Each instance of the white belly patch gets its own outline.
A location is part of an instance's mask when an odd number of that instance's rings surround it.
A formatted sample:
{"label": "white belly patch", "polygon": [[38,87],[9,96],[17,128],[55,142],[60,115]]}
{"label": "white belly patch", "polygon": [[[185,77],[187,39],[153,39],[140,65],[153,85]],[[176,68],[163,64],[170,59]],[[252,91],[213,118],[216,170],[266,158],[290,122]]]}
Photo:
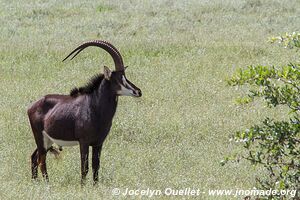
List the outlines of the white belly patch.
{"label": "white belly patch", "polygon": [[57,144],[57,145],[62,147],[63,146],[72,146],[79,145],[79,142],[77,141],[69,141],[57,139],[55,139],[51,137],[44,131],[43,130],[44,144],[45,149],[48,149],[53,143]]}

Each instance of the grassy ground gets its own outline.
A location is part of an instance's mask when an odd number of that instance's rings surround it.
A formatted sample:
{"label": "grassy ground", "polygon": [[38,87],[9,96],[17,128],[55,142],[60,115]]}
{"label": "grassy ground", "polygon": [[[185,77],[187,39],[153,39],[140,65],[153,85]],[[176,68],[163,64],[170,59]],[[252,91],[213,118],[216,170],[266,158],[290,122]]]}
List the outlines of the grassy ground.
{"label": "grassy ground", "polygon": [[[236,105],[234,99],[245,93],[246,89],[229,88],[225,81],[237,68],[253,64],[285,64],[291,61],[297,61],[294,52],[290,52],[269,44],[266,40],[270,36],[297,30],[299,23],[300,6],[298,1],[262,1],[258,0],[242,1],[168,1],[129,1],[54,1],[2,1],[0,3],[0,92],[0,199],[112,199],[111,189],[118,187],[123,191],[127,188],[134,189],[195,188],[205,191],[209,189],[248,189],[254,186],[255,176],[260,175],[260,169],[251,167],[248,163],[232,164],[221,167],[220,162],[227,154],[240,150],[227,141],[231,133],[259,122],[270,111],[260,103],[255,103],[245,106]],[[116,45],[124,56],[125,64],[129,66],[126,77],[142,89],[143,95],[142,99],[120,98],[118,109],[111,132],[104,144],[101,160],[100,184],[93,188],[90,173],[87,187],[80,187],[80,163],[78,147],[65,148],[60,159],[56,161],[52,155],[48,155],[48,171],[51,183],[46,184],[41,180],[37,182],[31,182],[30,157],[35,145],[26,114],[27,107],[41,96],[50,93],[68,93],[72,87],[82,85],[94,74],[102,70],[103,65],[113,66],[111,58],[101,50],[90,48],[74,60],[63,63],[61,61],[75,46],[89,39],[104,39]],[[203,194],[200,199],[216,199]],[[155,198],[170,199],[167,195]],[[224,196],[218,199],[232,199]],[[279,115],[273,112],[269,115]]]}

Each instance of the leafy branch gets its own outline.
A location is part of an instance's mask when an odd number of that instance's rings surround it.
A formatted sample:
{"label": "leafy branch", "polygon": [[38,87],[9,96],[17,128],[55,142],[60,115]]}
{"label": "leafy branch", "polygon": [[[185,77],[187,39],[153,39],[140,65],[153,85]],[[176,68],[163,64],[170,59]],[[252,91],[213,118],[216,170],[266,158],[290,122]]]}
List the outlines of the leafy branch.
{"label": "leafy branch", "polygon": [[[258,165],[262,166],[266,169],[267,173],[264,178],[256,178],[258,187],[264,189],[271,189],[284,190],[282,189],[296,190],[297,194],[293,197],[289,196],[269,196],[268,199],[296,198],[300,198],[300,115],[300,65],[291,63],[283,67],[267,66],[257,65],[259,66],[249,66],[245,69],[239,69],[228,81],[229,86],[241,86],[246,85],[251,86],[248,96],[245,100],[239,100],[245,103],[249,103],[248,99],[254,100],[261,97],[271,109],[279,105],[285,105],[289,112],[289,120],[285,121],[277,121],[268,117],[259,124],[253,126],[243,131],[237,131],[230,139],[242,145],[246,152],[226,158],[221,164],[225,164],[230,160],[238,161],[241,159],[249,160],[252,165]],[[293,33],[271,38],[271,42],[276,42],[283,43],[285,47],[292,48],[300,48],[300,33]]]}
{"label": "leafy branch", "polygon": [[300,33],[294,32],[292,33],[287,33],[284,35],[273,37],[272,37],[269,39],[271,43],[273,43],[277,42],[284,45],[285,48],[300,48]]}

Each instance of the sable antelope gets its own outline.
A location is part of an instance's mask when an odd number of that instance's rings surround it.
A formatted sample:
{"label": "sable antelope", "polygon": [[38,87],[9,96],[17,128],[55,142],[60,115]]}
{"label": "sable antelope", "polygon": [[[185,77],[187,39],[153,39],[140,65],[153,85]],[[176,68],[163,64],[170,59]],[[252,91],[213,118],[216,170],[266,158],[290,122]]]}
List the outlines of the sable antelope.
{"label": "sable antelope", "polygon": [[71,52],[63,61],[73,55],[72,59],[87,47],[94,46],[102,48],[110,54],[115,64],[115,71],[111,71],[108,67],[104,66],[104,74],[99,74],[93,78],[86,86],[72,89],[69,95],[51,94],[43,97],[31,105],[28,110],[28,114],[31,126],[37,147],[31,156],[32,179],[36,179],[38,172],[38,165],[44,178],[48,181],[48,176],[46,166],[46,155],[48,151],[57,154],[59,152],[52,147],[53,142],[61,148],[63,146],[71,146],[79,144],[80,148],[81,164],[81,183],[84,183],[88,172],[88,162],[89,146],[92,146],[92,161],[93,177],[94,183],[98,183],[99,159],[103,143],[110,130],[112,124],[112,120],[116,110],[118,101],[118,96],[126,96],[141,97],[141,90],[128,80],[125,75],[125,70],[122,57],[118,50],[111,44],[105,41],[97,40],[84,43]]}

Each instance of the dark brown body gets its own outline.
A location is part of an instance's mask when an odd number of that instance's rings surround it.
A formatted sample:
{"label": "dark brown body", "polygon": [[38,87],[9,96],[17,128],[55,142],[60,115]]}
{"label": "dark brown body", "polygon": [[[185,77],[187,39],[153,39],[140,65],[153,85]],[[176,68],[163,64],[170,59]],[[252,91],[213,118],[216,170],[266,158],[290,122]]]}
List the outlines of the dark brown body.
{"label": "dark brown body", "polygon": [[68,95],[47,95],[36,102],[28,109],[28,114],[30,122],[37,146],[37,150],[32,155],[32,168],[33,178],[37,178],[37,164],[40,164],[43,175],[48,178],[46,168],[42,165],[46,166],[45,160],[47,151],[52,148],[52,141],[49,145],[45,144],[45,137],[44,132],[53,139],[58,139],[67,142],[72,141],[76,141],[79,143],[82,156],[82,177],[85,178],[88,168],[88,147],[93,146],[93,168],[95,182],[98,178],[97,172],[99,168],[99,158],[102,145],[111,128],[112,123],[112,119],[115,113],[117,105],[117,96],[111,90],[110,85],[104,78],[103,81],[99,89],[88,95],[81,95],[76,97],[72,97]]}
{"label": "dark brown body", "polygon": [[[28,113],[31,125],[41,132],[44,131],[50,136],[61,140],[72,141],[78,141],[82,138],[89,139],[84,141],[90,145],[96,145],[102,143],[111,125],[111,121],[116,109],[117,103],[117,96],[112,96],[109,103],[111,106],[106,106],[106,116],[101,119],[101,113],[93,112],[90,109],[91,102],[90,97],[86,95],[74,98],[68,95],[47,95],[36,102],[28,109]],[[92,136],[97,136],[96,139]],[[107,116],[108,112],[110,116]],[[45,144],[41,144],[42,147]]]}
{"label": "dark brown body", "polygon": [[115,63],[116,71],[112,71],[108,68],[104,66],[104,74],[96,75],[85,87],[74,88],[69,95],[62,95],[54,94],[45,96],[31,105],[27,112],[37,147],[31,156],[32,168],[32,178],[36,180],[38,172],[38,166],[40,166],[43,177],[48,181],[48,176],[46,166],[46,156],[48,151],[58,153],[51,145],[55,143],[60,146],[80,145],[82,183],[84,183],[88,170],[88,163],[89,147],[92,146],[92,158],[93,178],[95,183],[98,182],[98,172],[100,165],[100,155],[103,143],[111,128],[114,115],[116,111],[118,100],[118,96],[130,96],[141,97],[141,90],[125,78],[125,70],[121,55],[115,47],[106,41],[97,40],[84,43],[78,47],[65,58],[66,59],[70,56],[75,53],[74,57],[80,52],[87,47],[92,46],[100,47],[109,53],[112,57]]}

